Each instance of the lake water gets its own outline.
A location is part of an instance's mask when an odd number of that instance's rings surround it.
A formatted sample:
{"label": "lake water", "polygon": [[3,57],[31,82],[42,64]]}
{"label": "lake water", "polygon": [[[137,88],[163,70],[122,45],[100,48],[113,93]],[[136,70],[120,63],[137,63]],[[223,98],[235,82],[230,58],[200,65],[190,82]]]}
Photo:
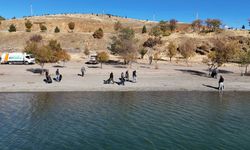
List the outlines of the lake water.
{"label": "lake water", "polygon": [[179,150],[185,149],[192,150],[216,150],[220,149],[231,150],[246,150],[250,149],[250,93],[244,92],[233,93],[233,92],[220,94],[216,92],[76,92],[64,93],[0,93],[0,149],[3,150],[106,150],[164,150],[168,149]]}

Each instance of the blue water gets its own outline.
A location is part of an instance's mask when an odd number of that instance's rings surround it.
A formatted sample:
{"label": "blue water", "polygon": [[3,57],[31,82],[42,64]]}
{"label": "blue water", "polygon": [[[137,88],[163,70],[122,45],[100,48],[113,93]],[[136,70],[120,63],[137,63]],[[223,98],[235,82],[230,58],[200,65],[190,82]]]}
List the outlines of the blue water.
{"label": "blue water", "polygon": [[69,93],[0,93],[0,149],[3,150],[165,150],[167,149],[180,150],[250,150],[250,93],[245,92],[220,94],[216,92],[82,92],[76,93],[73,92]]}

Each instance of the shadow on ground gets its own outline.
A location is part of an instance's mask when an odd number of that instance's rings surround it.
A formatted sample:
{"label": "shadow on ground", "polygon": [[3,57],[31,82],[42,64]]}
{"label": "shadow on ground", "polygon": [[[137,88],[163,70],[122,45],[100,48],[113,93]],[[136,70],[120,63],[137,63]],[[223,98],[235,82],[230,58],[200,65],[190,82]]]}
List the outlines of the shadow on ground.
{"label": "shadow on ground", "polygon": [[89,68],[100,68],[99,65],[97,66],[86,66]]}
{"label": "shadow on ground", "polygon": [[49,71],[47,69],[35,68],[28,68],[30,69],[25,70],[31,72],[35,74],[42,74],[44,72]]}
{"label": "shadow on ground", "polygon": [[204,84],[202,84],[203,86],[217,90],[218,90],[218,87],[213,86]]}
{"label": "shadow on ground", "polygon": [[175,69],[176,71],[180,71],[184,73],[187,73],[193,75],[205,77],[208,77],[207,73],[199,71],[194,70],[182,69]]}

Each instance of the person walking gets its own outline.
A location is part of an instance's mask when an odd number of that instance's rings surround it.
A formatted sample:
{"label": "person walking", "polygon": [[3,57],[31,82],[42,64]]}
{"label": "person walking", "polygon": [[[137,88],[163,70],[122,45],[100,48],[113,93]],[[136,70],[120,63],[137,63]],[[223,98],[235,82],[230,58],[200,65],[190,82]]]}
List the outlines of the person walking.
{"label": "person walking", "polygon": [[123,85],[125,85],[125,79],[123,71],[121,74],[121,78],[120,78],[122,86]]}
{"label": "person walking", "polygon": [[224,89],[224,79],[222,75],[220,75],[220,78],[218,84],[219,82],[219,88],[218,86],[219,91],[223,91]]}
{"label": "person walking", "polygon": [[134,70],[132,74],[134,84],[135,82],[136,84],[136,77],[137,79],[136,70]]}
{"label": "person walking", "polygon": [[84,66],[82,66],[81,69],[81,76],[84,77],[86,71]]}

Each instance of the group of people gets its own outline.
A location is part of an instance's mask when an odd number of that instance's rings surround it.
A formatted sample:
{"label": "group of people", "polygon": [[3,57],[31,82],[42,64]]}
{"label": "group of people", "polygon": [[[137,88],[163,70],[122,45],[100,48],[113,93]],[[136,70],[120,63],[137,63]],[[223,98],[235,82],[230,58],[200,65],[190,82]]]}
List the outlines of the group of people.
{"label": "group of people", "polygon": [[[44,78],[45,83],[50,83],[48,84],[52,83],[52,81],[51,74],[50,76],[48,69],[45,73],[45,80]],[[52,79],[55,80],[53,81],[60,82],[62,79],[62,73],[61,75],[58,68],[55,73],[56,75],[56,77]]]}
{"label": "group of people", "polygon": [[132,73],[132,79],[131,81],[129,77],[129,73],[128,69],[125,73],[125,76],[123,71],[121,74],[121,77],[119,79],[120,81],[119,82],[115,82],[114,79],[114,75],[112,71],[110,74],[109,79],[105,80],[104,79],[104,84],[112,84],[117,83],[119,85],[125,85],[126,80],[127,82],[131,82],[136,83],[137,81],[137,74],[135,69]]}

